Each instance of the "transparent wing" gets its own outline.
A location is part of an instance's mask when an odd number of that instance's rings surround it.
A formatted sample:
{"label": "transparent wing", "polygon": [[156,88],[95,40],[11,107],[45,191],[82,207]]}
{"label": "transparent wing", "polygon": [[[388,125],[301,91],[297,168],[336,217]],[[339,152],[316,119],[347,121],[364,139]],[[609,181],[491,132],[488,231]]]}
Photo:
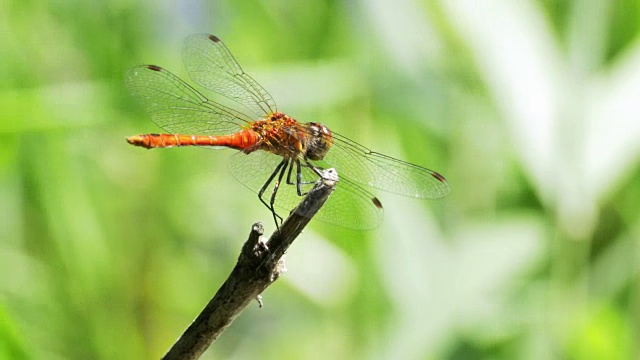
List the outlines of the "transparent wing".
{"label": "transparent wing", "polygon": [[[381,223],[383,212],[378,200],[372,194],[348,179],[343,177],[338,170],[340,178],[335,190],[329,199],[314,218],[323,222],[353,229],[363,230],[376,228]],[[241,152],[234,154],[229,161],[229,168],[236,179],[257,194],[283,158],[274,154],[262,151],[257,151],[249,154],[245,154]],[[296,187],[295,164],[290,177],[292,184],[287,184],[287,171],[276,195],[275,205],[279,211],[279,215],[286,218],[291,210],[295,208],[302,199],[297,193]],[[308,192],[319,178],[315,172],[307,167],[301,167],[303,193]],[[273,182],[266,190],[263,196],[268,203],[273,190]]]}
{"label": "transparent wing", "polygon": [[276,111],[276,106],[275,102],[267,91],[252,78],[244,72],[222,41],[213,35],[205,34],[196,34],[186,38],[183,50],[183,60],[192,80],[202,86],[234,101],[250,110],[259,117],[264,117]]}
{"label": "transparent wing", "polygon": [[211,101],[176,76],[165,69],[155,65],[145,65],[132,68],[126,74],[125,81],[128,89],[132,96],[144,105],[146,112],[157,125],[169,133],[173,133],[205,135],[234,133],[238,131],[252,119],[246,115],[217,103]]}
{"label": "transparent wing", "polygon": [[317,164],[324,168],[331,167],[335,168],[341,177],[345,177],[360,184],[406,196],[431,199],[443,197],[450,191],[449,186],[443,176],[434,171],[375,152],[339,134],[333,133],[334,144],[322,161]]}

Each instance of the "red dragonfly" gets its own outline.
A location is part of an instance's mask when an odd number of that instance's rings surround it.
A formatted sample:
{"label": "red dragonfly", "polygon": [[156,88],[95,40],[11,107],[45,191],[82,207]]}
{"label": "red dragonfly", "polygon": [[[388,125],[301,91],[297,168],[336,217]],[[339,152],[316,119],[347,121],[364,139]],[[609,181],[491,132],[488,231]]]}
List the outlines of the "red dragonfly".
{"label": "red dragonfly", "polygon": [[[331,198],[315,216],[322,221],[354,229],[369,229],[378,226],[382,218],[382,203],[365,188],[371,187],[406,196],[421,198],[441,198],[449,192],[449,187],[444,177],[434,171],[375,152],[314,122],[302,123],[278,111],[275,102],[266,90],[243,70],[220,39],[213,35],[197,34],[186,38],[183,51],[184,62],[192,80],[198,84],[231,100],[241,106],[239,110],[209,99],[182,80],[165,69],[155,65],[145,65],[132,68],[126,75],[126,84],[132,95],[144,105],[146,112],[157,125],[170,134],[145,134],[126,138],[130,144],[147,148],[159,148],[179,146],[225,147],[240,150],[230,158],[229,169],[240,182],[257,193],[261,202],[272,212],[276,225],[283,220],[275,209],[290,211],[319,178],[323,169],[336,168],[341,179]],[[284,181],[287,186],[279,186]]]}

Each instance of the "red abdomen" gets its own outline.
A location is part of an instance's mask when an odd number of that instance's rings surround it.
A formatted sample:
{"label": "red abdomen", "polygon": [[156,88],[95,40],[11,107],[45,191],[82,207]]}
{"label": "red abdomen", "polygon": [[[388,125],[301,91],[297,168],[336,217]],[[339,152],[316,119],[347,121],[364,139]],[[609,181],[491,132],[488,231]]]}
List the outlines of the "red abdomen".
{"label": "red abdomen", "polygon": [[254,130],[246,129],[236,133],[227,135],[219,136],[187,135],[177,134],[146,134],[133,136],[126,138],[127,142],[135,146],[140,146],[148,149],[153,148],[162,148],[178,146],[222,146],[240,150],[247,149],[256,145],[260,141],[260,137]]}

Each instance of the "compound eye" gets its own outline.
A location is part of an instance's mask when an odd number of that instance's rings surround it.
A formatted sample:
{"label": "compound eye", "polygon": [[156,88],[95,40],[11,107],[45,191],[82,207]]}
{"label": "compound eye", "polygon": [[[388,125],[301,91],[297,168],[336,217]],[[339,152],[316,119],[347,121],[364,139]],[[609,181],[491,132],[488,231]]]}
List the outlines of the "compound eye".
{"label": "compound eye", "polygon": [[313,137],[318,137],[321,133],[321,129],[315,124],[313,124],[310,126],[311,134]]}

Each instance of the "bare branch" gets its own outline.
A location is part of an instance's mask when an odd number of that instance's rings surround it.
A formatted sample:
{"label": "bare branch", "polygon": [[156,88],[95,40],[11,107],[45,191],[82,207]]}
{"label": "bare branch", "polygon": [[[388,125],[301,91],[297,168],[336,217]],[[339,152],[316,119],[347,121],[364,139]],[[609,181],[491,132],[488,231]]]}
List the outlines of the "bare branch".
{"label": "bare branch", "polygon": [[323,172],[323,176],[309,193],[304,197],[302,201],[266,243],[261,237],[264,230],[261,223],[254,224],[247,240],[243,246],[236,265],[227,279],[198,316],[163,358],[164,360],[185,359],[198,359],[203,352],[208,348],[233,321],[236,316],[253,300],[257,300],[262,305],[260,294],[284,272],[284,261],[282,257],[291,244],[321,207],[335,188],[338,176],[334,169],[328,169]]}

